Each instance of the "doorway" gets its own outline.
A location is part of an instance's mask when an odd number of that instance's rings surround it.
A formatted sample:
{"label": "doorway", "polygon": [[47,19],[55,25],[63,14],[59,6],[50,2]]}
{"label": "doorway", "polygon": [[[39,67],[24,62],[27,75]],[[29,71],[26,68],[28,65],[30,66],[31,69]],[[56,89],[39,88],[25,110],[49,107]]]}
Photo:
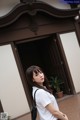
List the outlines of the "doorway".
{"label": "doorway", "polygon": [[[59,76],[57,77],[61,80],[60,87],[62,91],[63,91],[65,95],[67,94],[71,94],[69,83],[69,81],[66,73],[65,66],[63,63],[63,59],[61,55],[61,52],[57,43],[58,43],[58,41],[56,37],[56,35],[53,35],[45,37],[41,38],[38,38],[33,40],[22,42],[16,44],[18,51],[22,66],[23,66],[24,74],[26,70],[29,66],[33,65],[37,65],[41,67],[45,73],[49,80],[51,76]],[[54,91],[55,93],[55,90]]]}

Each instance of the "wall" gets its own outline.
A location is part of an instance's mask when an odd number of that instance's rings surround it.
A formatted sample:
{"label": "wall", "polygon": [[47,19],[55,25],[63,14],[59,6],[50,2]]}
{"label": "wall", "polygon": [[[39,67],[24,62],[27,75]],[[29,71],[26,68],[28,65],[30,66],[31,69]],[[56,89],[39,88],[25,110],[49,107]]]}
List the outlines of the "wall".
{"label": "wall", "polygon": [[15,60],[12,49],[10,44],[8,45],[0,46],[0,98],[3,108],[5,112],[9,112],[7,113],[12,117],[10,118],[14,118],[27,113],[30,111],[26,97],[23,87],[20,76],[18,70]]}
{"label": "wall", "polygon": [[63,46],[66,57],[68,63],[72,78],[76,92],[76,93],[80,92],[80,46],[79,46],[77,38],[75,32],[69,32],[71,33],[60,34],[61,41]]}
{"label": "wall", "polygon": [[56,8],[61,9],[71,9],[70,5],[68,4],[66,4],[62,1],[64,0],[40,0],[47,3]]}
{"label": "wall", "polygon": [[9,13],[14,7],[15,6],[19,3],[20,3],[20,0],[0,0],[0,16],[3,16]]}

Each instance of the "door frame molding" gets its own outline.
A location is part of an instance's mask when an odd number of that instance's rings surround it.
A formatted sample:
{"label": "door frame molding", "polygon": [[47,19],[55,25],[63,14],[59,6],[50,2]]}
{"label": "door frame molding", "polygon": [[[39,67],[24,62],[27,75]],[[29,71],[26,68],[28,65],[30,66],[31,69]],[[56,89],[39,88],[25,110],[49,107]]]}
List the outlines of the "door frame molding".
{"label": "door frame molding", "polygon": [[63,59],[64,65],[66,69],[67,77],[69,78],[68,81],[71,93],[74,94],[76,94],[76,92],[73,82],[69,68],[66,58],[63,47],[61,41],[59,34],[57,32],[56,36],[57,34],[57,37],[59,45]]}
{"label": "door frame molding", "polygon": [[20,3],[18,3],[8,14],[3,16],[4,17],[0,17],[0,28],[7,26],[15,22],[19,17],[25,13],[27,13],[31,15],[32,16],[34,16],[38,11],[42,11],[48,14],[57,18],[71,18],[76,16],[79,15],[79,8],[71,9],[65,10],[67,9],[61,10],[63,9],[58,9],[44,2],[40,1],[35,1],[37,2],[33,2],[31,5],[30,3],[28,4],[24,3],[26,4]]}
{"label": "door frame molding", "polygon": [[[15,45],[14,44],[13,42],[12,45],[12,46],[15,57],[19,71],[21,76],[23,85],[25,90],[26,96],[27,96],[30,108],[31,108],[32,102],[29,94],[28,85],[27,87],[25,80],[26,82],[26,79],[23,68],[21,62],[18,51],[16,46],[15,46],[17,44],[21,44],[22,43],[34,41],[36,39],[37,40],[41,38],[44,38],[52,36],[55,34],[48,34],[50,35],[46,35],[45,37],[44,36],[38,37],[32,39],[32,38],[28,40],[25,40],[21,42],[22,41],[18,42],[15,42]],[[70,87],[69,85],[71,92],[71,94],[76,94],[75,89],[73,84],[72,79],[68,65],[64,52],[60,38],[58,33],[56,33],[56,39],[58,39],[59,48],[61,51],[62,57],[66,70],[69,80],[69,82],[68,80]]]}
{"label": "door frame molding", "polygon": [[4,112],[1,100],[0,101],[0,113],[3,112]]}

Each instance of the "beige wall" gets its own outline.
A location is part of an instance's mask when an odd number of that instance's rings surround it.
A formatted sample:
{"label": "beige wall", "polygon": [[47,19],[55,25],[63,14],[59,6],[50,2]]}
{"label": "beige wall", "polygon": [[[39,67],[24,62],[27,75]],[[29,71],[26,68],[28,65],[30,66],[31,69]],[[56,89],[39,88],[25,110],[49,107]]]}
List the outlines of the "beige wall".
{"label": "beige wall", "polygon": [[49,5],[56,7],[54,8],[63,9],[71,9],[70,5],[69,4],[65,4],[62,2],[60,1],[62,0],[40,0],[49,4],[51,4]]}
{"label": "beige wall", "polygon": [[80,46],[79,46],[77,38],[75,32],[69,32],[71,33],[60,34],[61,41],[63,46],[66,57],[69,67],[73,81],[75,87],[76,93],[80,92]]}
{"label": "beige wall", "polygon": [[2,103],[3,108],[6,113],[7,111],[10,117],[11,115],[11,118],[14,118],[22,115],[29,112],[30,110],[28,104],[28,103],[24,90],[21,80],[18,70],[15,60],[12,49],[10,44],[8,45],[0,46],[0,99]]}
{"label": "beige wall", "polygon": [[0,16],[3,16],[9,13],[13,8],[16,4],[20,3],[20,0],[0,0]]}

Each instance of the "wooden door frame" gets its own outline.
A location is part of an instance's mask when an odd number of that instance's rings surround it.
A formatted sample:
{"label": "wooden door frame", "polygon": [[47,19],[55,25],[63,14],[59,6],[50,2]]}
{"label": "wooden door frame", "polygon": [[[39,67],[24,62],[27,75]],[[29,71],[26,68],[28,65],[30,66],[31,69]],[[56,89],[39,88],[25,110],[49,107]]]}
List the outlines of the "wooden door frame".
{"label": "wooden door frame", "polygon": [[0,101],[0,113],[3,112],[4,112],[1,100]]}
{"label": "wooden door frame", "polygon": [[55,34],[57,35],[58,42],[59,44],[59,48],[61,52],[61,53],[63,59],[64,65],[66,69],[65,69],[67,74],[69,86],[72,94],[76,94],[76,92],[73,82],[70,71],[67,60],[66,59],[66,58],[62,44],[59,34],[60,33]]}
{"label": "wooden door frame", "polygon": [[[27,96],[30,107],[31,107],[32,103],[31,99],[29,95],[29,94],[28,85],[27,87],[25,80],[26,82],[26,79],[22,65],[20,59],[19,54],[17,50],[17,47],[16,49],[14,44],[12,44],[13,51],[15,56],[18,68],[21,76],[22,80],[26,95]],[[61,41],[59,35],[60,34],[56,34],[56,39],[58,39],[59,48],[61,52],[63,59],[62,57],[65,67],[69,80],[68,83],[69,81],[71,92],[71,94],[75,94],[76,93],[75,90],[72,80],[72,79],[68,65],[64,52]],[[32,38],[26,41],[27,40],[25,40],[21,42],[20,40],[20,42],[16,42],[16,44],[21,44],[22,43],[34,41],[36,39],[37,40],[41,38],[45,38],[50,36],[52,35],[46,35],[45,37],[43,36],[37,38],[33,38],[32,40]]]}

